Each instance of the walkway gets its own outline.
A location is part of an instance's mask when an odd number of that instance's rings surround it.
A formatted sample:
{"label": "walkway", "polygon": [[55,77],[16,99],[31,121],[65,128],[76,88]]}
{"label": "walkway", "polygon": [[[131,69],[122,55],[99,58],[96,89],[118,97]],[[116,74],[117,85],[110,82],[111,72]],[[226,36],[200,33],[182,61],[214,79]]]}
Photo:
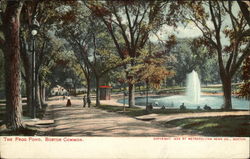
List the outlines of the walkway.
{"label": "walkway", "polygon": [[[250,115],[248,111],[224,112],[197,113],[176,114],[170,115],[166,115],[152,114],[139,117],[137,119],[123,115],[116,113],[109,112],[102,110],[94,108],[82,108],[82,100],[72,100],[72,107],[66,107],[66,100],[58,99],[59,100],[50,101],[48,106],[46,112],[44,119],[49,120],[51,119],[55,120],[54,127],[46,128],[41,128],[37,135],[45,136],[107,136],[111,137],[148,136],[168,136],[172,137],[177,136],[202,136],[199,134],[191,130],[184,130],[178,127],[172,128],[168,128],[160,127],[157,121],[168,121],[178,119],[193,117],[218,116],[237,115]],[[138,119],[146,119],[148,118],[154,118],[154,121],[143,121]]]}
{"label": "walkway", "polygon": [[189,130],[181,130],[178,128],[163,128],[156,124],[153,124],[149,121],[143,121],[123,115],[102,110],[94,108],[83,108],[81,100],[72,100],[72,107],[65,107],[66,103],[66,100],[56,100],[54,101],[50,101],[45,114],[44,120],[54,119],[55,121],[54,127],[50,128],[41,128],[37,135],[40,136],[105,136],[112,137],[147,136],[172,136],[170,137],[179,136],[189,136],[191,135],[200,136]]}

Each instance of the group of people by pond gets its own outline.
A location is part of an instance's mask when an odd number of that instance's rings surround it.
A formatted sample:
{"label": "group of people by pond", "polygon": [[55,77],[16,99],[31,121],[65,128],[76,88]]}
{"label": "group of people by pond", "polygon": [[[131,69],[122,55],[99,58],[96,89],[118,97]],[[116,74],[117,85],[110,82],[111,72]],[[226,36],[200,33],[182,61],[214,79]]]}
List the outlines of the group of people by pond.
{"label": "group of people by pond", "polygon": [[[146,110],[152,110],[153,109],[153,105],[151,102],[147,107],[146,105]],[[185,103],[182,103],[179,108],[181,109],[179,110],[186,110],[187,109],[185,105],[183,104]],[[205,104],[203,108],[205,110],[212,110],[212,108],[206,104]],[[165,110],[167,108],[163,105],[161,108],[161,110]],[[159,105],[159,104],[160,103],[156,102],[154,103],[157,108]],[[197,106],[197,110],[202,110],[200,106]]]}
{"label": "group of people by pond", "polygon": [[[212,110],[212,108],[206,104],[205,104],[203,108],[205,110]],[[186,107],[183,102],[180,106],[180,110],[186,110]],[[197,110],[201,110],[201,107],[199,106],[197,106]]]}

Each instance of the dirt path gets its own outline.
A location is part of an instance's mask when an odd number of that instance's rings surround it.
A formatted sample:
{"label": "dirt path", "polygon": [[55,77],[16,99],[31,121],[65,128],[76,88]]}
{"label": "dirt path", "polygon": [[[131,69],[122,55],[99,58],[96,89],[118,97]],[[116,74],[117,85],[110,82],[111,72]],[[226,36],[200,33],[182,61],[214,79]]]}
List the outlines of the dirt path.
{"label": "dirt path", "polygon": [[[153,114],[137,117],[137,119],[123,115],[117,113],[107,112],[106,111],[94,108],[82,108],[82,100],[72,100],[72,107],[66,107],[66,100],[59,99],[50,101],[46,111],[44,119],[48,120],[51,119],[55,120],[54,127],[45,128],[41,128],[37,135],[44,136],[44,135],[55,136],[108,136],[112,137],[123,136],[129,137],[130,136],[168,136],[172,137],[177,136],[203,136],[196,132],[189,130],[185,130],[178,127],[172,128],[165,128],[160,126],[157,122],[164,121],[168,121],[176,119],[195,117],[219,116],[238,115],[250,115],[248,111],[226,112],[193,113],[177,114],[169,115],[165,115]],[[143,121],[138,119],[146,119],[148,118],[154,118],[154,121]]]}
{"label": "dirt path", "polygon": [[195,134],[189,130],[181,130],[178,128],[163,128],[156,124],[152,124],[151,122],[138,120],[137,119],[114,113],[94,108],[82,108],[81,100],[72,100],[72,107],[65,107],[66,103],[66,100],[57,100],[55,101],[50,101],[48,106],[46,112],[44,119],[54,119],[55,121],[54,127],[48,128],[41,128],[37,135],[42,136],[108,136],[112,137],[147,136],[172,136],[170,137],[179,136],[189,136],[191,135],[200,136],[199,134]]}

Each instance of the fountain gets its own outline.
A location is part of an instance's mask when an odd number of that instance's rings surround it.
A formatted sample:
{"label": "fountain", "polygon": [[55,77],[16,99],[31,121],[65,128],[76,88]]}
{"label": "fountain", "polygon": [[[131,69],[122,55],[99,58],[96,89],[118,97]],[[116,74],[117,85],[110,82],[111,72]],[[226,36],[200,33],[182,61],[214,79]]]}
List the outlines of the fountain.
{"label": "fountain", "polygon": [[200,82],[197,72],[194,71],[194,70],[189,74],[187,76],[186,93],[186,98],[192,103],[199,104],[200,100],[200,90],[201,92],[200,86]]}
{"label": "fountain", "polygon": [[[178,95],[163,97],[153,97],[153,96],[148,98],[148,102],[153,104],[154,108],[158,107],[160,108],[163,106],[167,108],[175,108],[179,109],[181,104],[184,103],[187,109],[197,109],[197,107],[203,108],[205,104],[209,106],[213,109],[220,109],[222,104],[224,103],[223,97],[222,96],[214,95],[206,96],[208,95],[201,95],[201,91],[200,82],[197,72],[193,70],[191,73],[187,74],[187,79],[186,86],[185,95]],[[238,98],[232,97],[232,104],[234,109],[249,110],[250,110],[250,104],[249,100],[240,99]],[[145,106],[146,97],[137,97],[135,103],[139,106]],[[123,99],[119,100],[118,101],[118,102],[123,103]],[[127,104],[127,99],[126,102]]]}

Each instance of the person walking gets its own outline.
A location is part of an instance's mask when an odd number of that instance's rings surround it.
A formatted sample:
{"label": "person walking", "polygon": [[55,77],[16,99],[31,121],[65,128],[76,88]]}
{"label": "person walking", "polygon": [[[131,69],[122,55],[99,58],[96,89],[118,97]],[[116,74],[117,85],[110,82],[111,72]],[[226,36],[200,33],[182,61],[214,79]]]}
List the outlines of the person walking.
{"label": "person walking", "polygon": [[84,94],[83,99],[83,107],[86,107],[86,96]]}
{"label": "person walking", "polygon": [[87,98],[88,107],[92,106],[91,105],[91,101],[90,98],[91,97]]}

